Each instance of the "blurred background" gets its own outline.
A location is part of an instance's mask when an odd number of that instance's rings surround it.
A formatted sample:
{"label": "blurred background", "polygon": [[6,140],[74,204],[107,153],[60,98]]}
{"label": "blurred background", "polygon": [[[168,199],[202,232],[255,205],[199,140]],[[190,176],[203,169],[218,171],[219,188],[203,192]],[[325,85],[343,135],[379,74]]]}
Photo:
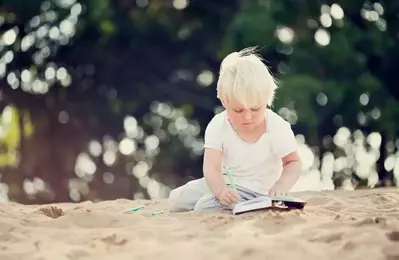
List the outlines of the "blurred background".
{"label": "blurred background", "polygon": [[279,83],[277,98],[272,109],[292,124],[298,143],[303,164],[303,174],[293,190],[309,190],[358,189],[396,186],[399,176],[398,141],[399,115],[398,65],[399,59],[399,0],[374,1],[354,0],[323,1],[319,0],[90,0],[1,0],[0,9],[0,201],[14,201],[26,204],[92,200],[159,198],[165,197],[175,187],[202,175],[203,136],[206,125],[221,108],[216,96],[216,85],[220,62],[228,53],[256,45]]}

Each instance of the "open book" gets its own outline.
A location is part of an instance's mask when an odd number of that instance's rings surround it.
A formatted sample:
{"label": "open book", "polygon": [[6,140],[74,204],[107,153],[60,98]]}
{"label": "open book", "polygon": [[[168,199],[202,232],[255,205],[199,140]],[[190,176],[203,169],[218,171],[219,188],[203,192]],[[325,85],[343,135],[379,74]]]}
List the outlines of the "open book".
{"label": "open book", "polygon": [[[306,202],[300,199],[292,197],[286,196],[275,196],[271,197],[265,196],[261,196],[253,199],[235,204],[232,211],[234,215],[247,212],[264,209],[273,207],[273,204],[279,202],[285,205],[286,207],[291,208],[301,209],[305,206]],[[233,176],[229,169],[225,167],[226,174],[228,177],[231,184],[227,184],[232,187],[236,192],[238,190],[235,184]]]}
{"label": "open book", "polygon": [[258,210],[265,209],[273,207],[273,203],[280,202],[284,204],[286,206],[290,208],[302,209],[305,206],[306,202],[300,199],[292,197],[286,196],[275,196],[273,197],[261,196],[256,198],[238,203],[234,206],[232,211],[234,215],[253,211]]}

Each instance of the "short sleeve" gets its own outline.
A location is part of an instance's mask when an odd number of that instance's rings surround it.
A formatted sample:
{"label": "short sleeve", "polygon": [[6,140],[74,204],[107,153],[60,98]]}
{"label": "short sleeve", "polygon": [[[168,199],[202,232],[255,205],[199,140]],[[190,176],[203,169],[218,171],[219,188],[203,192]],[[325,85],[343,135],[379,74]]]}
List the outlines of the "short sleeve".
{"label": "short sleeve", "polygon": [[273,128],[271,141],[272,143],[272,149],[275,154],[280,158],[282,158],[293,152],[297,151],[297,143],[293,132],[290,124],[282,118],[277,118],[274,122]]}
{"label": "short sleeve", "polygon": [[204,142],[204,148],[209,148],[218,150],[222,151],[223,147],[222,136],[223,122],[221,119],[220,115],[217,115],[211,120],[207,126],[205,131]]}

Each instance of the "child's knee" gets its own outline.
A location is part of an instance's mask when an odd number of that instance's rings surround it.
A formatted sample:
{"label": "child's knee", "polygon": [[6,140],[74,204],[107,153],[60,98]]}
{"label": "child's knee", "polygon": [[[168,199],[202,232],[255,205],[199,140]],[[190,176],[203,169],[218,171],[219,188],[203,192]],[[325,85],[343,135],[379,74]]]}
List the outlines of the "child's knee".
{"label": "child's knee", "polygon": [[196,204],[204,195],[208,193],[209,189],[208,189],[205,181],[202,177],[201,179],[194,180],[187,183],[186,184],[175,189],[170,192],[168,200],[170,211],[182,211],[193,210]]}
{"label": "child's knee", "polygon": [[195,205],[194,207],[194,211],[197,211],[212,210],[221,208],[221,204],[217,201],[215,197],[211,195],[206,195],[199,199],[198,201]]}
{"label": "child's knee", "polygon": [[181,199],[181,193],[184,186],[182,186],[172,190],[171,191],[167,200],[169,205],[170,211],[181,211],[183,207],[183,203]]}

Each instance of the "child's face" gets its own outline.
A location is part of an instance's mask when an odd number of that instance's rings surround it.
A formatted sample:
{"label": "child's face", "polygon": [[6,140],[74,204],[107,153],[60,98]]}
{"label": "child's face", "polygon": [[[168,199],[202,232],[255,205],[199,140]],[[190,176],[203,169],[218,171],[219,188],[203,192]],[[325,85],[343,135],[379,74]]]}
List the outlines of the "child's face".
{"label": "child's face", "polygon": [[246,108],[242,105],[237,102],[230,102],[228,103],[223,103],[224,106],[228,114],[229,118],[231,122],[235,128],[244,129],[248,130],[253,129],[263,123],[265,119],[265,109],[266,105],[257,106],[257,107]]}

